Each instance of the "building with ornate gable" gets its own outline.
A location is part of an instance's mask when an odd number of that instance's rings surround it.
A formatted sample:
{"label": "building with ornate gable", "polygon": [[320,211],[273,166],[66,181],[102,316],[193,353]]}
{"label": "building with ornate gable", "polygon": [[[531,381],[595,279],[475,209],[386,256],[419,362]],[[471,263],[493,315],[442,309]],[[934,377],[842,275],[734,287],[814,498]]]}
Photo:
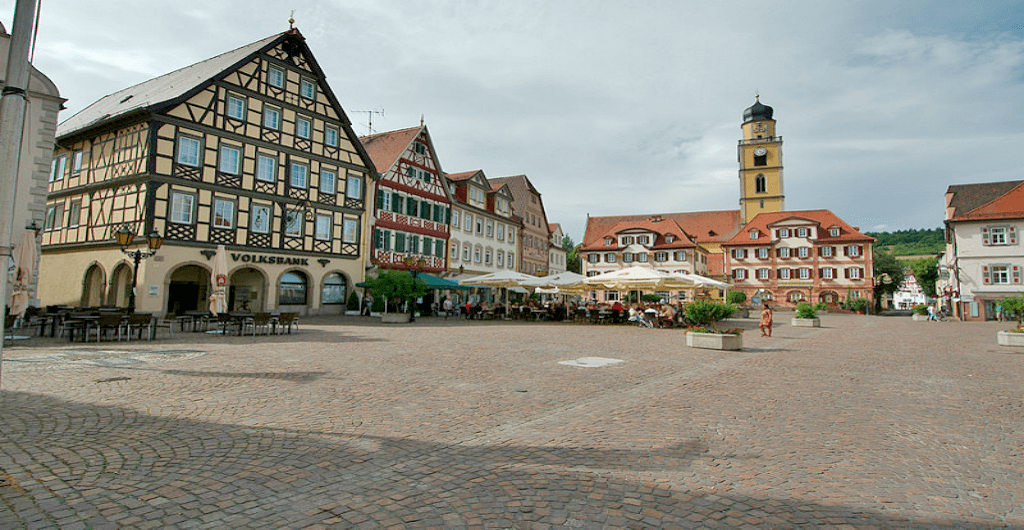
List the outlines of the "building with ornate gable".
{"label": "building with ornate gable", "polygon": [[495,183],[487,178],[482,170],[476,170],[446,175],[446,180],[452,200],[451,231],[449,246],[449,276],[473,276],[507,270],[516,270],[523,224],[519,218],[513,214],[513,194],[507,185]]}
{"label": "building with ornate gable", "polygon": [[489,179],[493,185],[507,185],[514,199],[512,212],[522,220],[522,231],[520,239],[519,261],[516,266],[518,271],[528,274],[541,276],[549,274],[548,268],[550,240],[550,232],[541,194],[526,175],[519,175]]}
{"label": "building with ornate gable", "polygon": [[1024,253],[1018,235],[1024,228],[1024,181],[1000,182],[949,186],[946,193],[945,223],[946,249],[939,264],[940,272],[939,296],[943,299],[945,307],[952,307],[954,316],[967,320],[992,320],[996,318],[996,307],[1000,298],[1024,294],[1021,272],[1024,268]]}
{"label": "building with ornate gable", "polygon": [[406,269],[405,258],[423,259],[424,265],[420,270],[436,274],[447,270],[446,252],[449,240],[449,223],[451,215],[451,200],[434,146],[426,127],[422,126],[377,134],[360,138],[381,176],[376,185],[372,245],[369,264],[383,268]]}
{"label": "building with ornate gable", "polygon": [[207,308],[213,251],[221,243],[228,251],[228,307],[232,309],[296,311],[305,314],[343,312],[346,292],[363,277],[368,248],[368,218],[372,204],[365,199],[377,173],[300,31],[292,29],[106,96],[59,124],[42,244],[40,295],[43,303],[81,306],[126,305],[132,282],[132,265],[114,242],[114,233],[124,226],[136,235],[136,247],[144,245],[141,237],[154,231],[165,237],[162,249],[138,268],[137,309],[148,312],[173,313]]}

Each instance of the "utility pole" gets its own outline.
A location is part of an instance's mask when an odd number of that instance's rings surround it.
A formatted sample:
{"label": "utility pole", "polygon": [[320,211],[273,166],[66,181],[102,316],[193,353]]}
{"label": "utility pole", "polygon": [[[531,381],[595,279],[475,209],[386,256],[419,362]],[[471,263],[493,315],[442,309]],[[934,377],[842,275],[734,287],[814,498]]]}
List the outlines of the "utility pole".
{"label": "utility pole", "polygon": [[[36,14],[36,0],[17,0],[16,4],[6,68],[5,83],[0,100],[0,273],[0,300],[7,304],[7,270],[11,263],[14,215],[18,174],[26,108],[29,76],[29,59],[31,36]],[[5,333],[6,313],[0,323],[0,339]],[[2,339],[0,342],[0,367],[2,367],[3,353]],[[0,369],[0,381],[2,381],[2,369]]]}

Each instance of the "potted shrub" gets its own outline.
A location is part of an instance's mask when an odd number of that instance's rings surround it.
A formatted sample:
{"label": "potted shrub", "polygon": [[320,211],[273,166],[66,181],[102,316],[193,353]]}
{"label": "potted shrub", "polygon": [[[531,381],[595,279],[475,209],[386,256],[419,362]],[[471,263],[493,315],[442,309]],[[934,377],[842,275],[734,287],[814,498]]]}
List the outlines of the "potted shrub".
{"label": "potted shrub", "polygon": [[736,308],[732,304],[703,300],[697,300],[686,306],[686,318],[696,325],[687,329],[686,338],[686,345],[690,347],[723,350],[738,350],[742,348],[742,329],[717,330],[715,326],[719,321],[728,318],[734,314]]}
{"label": "potted shrub", "polygon": [[411,311],[414,305],[411,301],[420,296],[426,294],[427,290],[425,283],[418,279],[414,280],[412,276],[404,271],[392,270],[384,270],[375,278],[366,279],[366,288],[371,290],[375,294],[374,305],[379,300],[389,302],[383,306],[385,311],[381,316],[382,322],[387,323],[405,323],[410,321],[410,313],[388,312],[388,306],[399,307],[402,302],[411,302],[407,305]]}
{"label": "potted shrub", "polygon": [[351,316],[358,316],[360,313],[360,308],[359,297],[355,291],[353,290],[350,294],[347,299],[346,306],[346,315]]}
{"label": "potted shrub", "polygon": [[796,307],[796,316],[791,319],[791,326],[796,327],[820,327],[820,320],[817,315],[815,308],[809,302],[799,302]]}
{"label": "potted shrub", "polygon": [[917,304],[912,309],[912,317],[914,321],[928,321],[928,306],[925,304]]}
{"label": "potted shrub", "polygon": [[814,307],[815,311],[819,313],[827,313],[828,311],[828,305],[824,302],[820,302],[814,305]]}
{"label": "potted shrub", "polygon": [[741,305],[747,300],[746,294],[740,291],[729,291],[726,296],[726,301],[736,307],[736,312],[732,315],[737,318],[749,318],[749,308]]}
{"label": "potted shrub", "polygon": [[858,314],[864,314],[868,306],[868,300],[861,298],[855,298],[847,301],[846,305],[848,309],[857,313]]}

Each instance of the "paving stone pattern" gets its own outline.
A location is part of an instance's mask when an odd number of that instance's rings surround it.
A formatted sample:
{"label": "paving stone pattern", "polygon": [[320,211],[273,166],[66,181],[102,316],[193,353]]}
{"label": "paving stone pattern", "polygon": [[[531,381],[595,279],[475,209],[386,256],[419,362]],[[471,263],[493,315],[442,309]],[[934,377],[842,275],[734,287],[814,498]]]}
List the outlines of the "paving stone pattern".
{"label": "paving stone pattern", "polygon": [[[686,349],[682,331],[617,326],[421,319],[410,325],[386,326],[364,317],[307,318],[297,334],[272,337],[226,337],[187,333],[155,342],[85,345],[33,338],[5,349],[0,410],[0,528],[44,529],[251,528],[464,529],[783,528],[1024,528],[1024,351],[995,345],[998,323],[926,323],[904,318],[824,315],[821,329],[778,327],[770,340],[748,331],[743,352]],[[587,356],[624,360],[600,368],[558,363]]]}

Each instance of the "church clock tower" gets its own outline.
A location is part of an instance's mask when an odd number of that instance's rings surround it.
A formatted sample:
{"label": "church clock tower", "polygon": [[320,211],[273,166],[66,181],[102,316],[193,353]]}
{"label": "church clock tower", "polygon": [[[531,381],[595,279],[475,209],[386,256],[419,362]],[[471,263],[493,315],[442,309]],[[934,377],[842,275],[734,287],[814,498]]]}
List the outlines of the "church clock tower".
{"label": "church clock tower", "polygon": [[744,110],[742,128],[743,138],[739,143],[738,150],[740,193],[740,209],[743,222],[747,223],[758,214],[764,212],[777,212],[785,210],[782,168],[782,136],[776,136],[776,123],[773,117],[772,107],[761,104],[757,95],[754,105]]}

